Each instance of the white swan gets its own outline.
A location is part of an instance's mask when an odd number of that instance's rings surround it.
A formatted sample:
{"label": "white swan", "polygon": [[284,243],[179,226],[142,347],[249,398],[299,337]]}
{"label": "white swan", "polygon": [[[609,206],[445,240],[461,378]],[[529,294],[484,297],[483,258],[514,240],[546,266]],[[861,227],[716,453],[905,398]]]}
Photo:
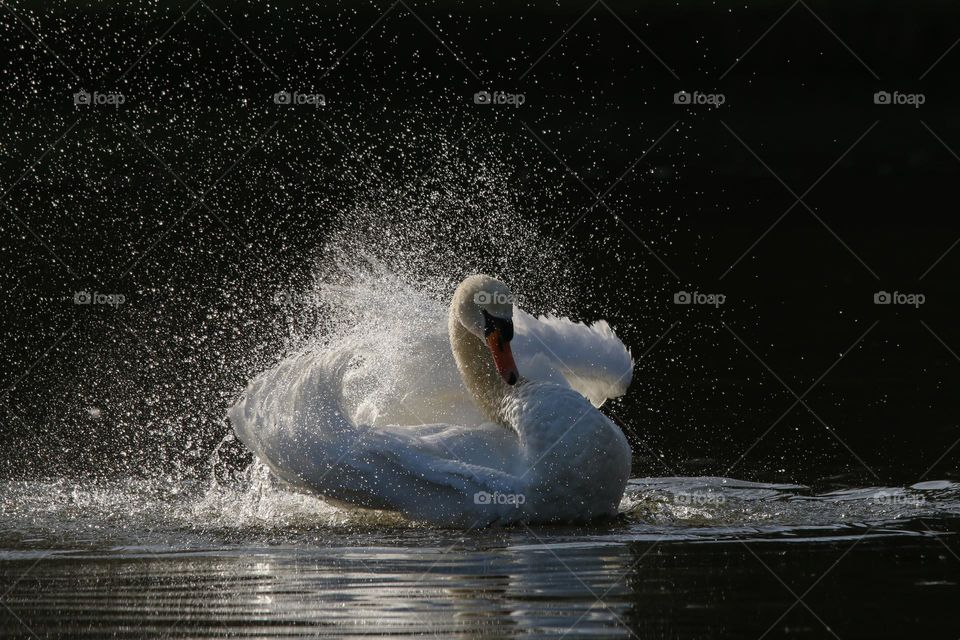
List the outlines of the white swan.
{"label": "white swan", "polygon": [[[402,369],[387,371],[378,368],[378,351],[385,356],[388,345],[353,343],[297,353],[251,381],[241,399],[228,412],[237,436],[282,480],[337,503],[399,512],[410,518],[446,526],[470,527],[519,522],[570,522],[615,515],[630,473],[631,450],[620,429],[593,406],[625,392],[632,376],[633,362],[628,351],[604,321],[588,326],[555,316],[535,318],[514,307],[508,287],[489,276],[478,275],[466,278],[455,292],[444,324],[432,310],[421,310],[425,320],[409,319]],[[377,375],[397,378],[387,394]],[[379,403],[366,388],[379,384]],[[513,356],[514,350],[525,375],[521,377]]]}

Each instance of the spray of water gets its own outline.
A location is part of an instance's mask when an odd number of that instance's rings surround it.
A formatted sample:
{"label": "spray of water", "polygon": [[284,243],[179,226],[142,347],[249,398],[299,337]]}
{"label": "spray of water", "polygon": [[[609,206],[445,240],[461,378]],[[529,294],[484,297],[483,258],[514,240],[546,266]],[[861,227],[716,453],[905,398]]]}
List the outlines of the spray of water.
{"label": "spray of water", "polygon": [[[237,272],[237,286],[203,302],[188,298],[180,304],[172,289],[155,315],[145,303],[143,317],[128,317],[129,332],[88,349],[94,353],[52,393],[61,395],[33,440],[24,442],[41,462],[32,477],[4,482],[0,490],[0,533],[13,547],[40,539],[97,545],[183,545],[321,538],[330,530],[407,530],[413,525],[390,514],[343,510],[279,486],[231,435],[223,413],[251,377],[301,349],[319,349],[347,338],[374,346],[383,371],[390,372],[404,356],[400,346],[425,325],[443,316],[450,293],[465,275],[483,271],[507,281],[527,311],[592,319],[612,316],[616,305],[598,285],[612,274],[595,272],[586,248],[563,243],[562,227],[540,223],[528,189],[514,189],[513,164],[487,150],[508,148],[504,141],[454,154],[450,141],[434,140],[440,158],[429,170],[397,179],[370,180],[338,200],[312,255],[300,258],[295,269],[280,250]],[[840,528],[860,523],[956,513],[957,489],[954,485],[868,490],[841,495],[813,496],[803,487],[740,484],[721,479],[673,479],[633,482],[622,505],[625,527],[639,535],[688,536],[698,526],[706,537],[810,527]],[[367,413],[374,421],[397,391],[391,375],[357,381],[352,396],[369,404]],[[651,296],[642,262],[633,262],[617,271],[618,290]],[[55,465],[44,465],[49,453],[80,459],[86,472],[81,476],[59,473]],[[656,377],[641,377],[636,386],[656,406]],[[387,176],[376,155],[364,156],[373,177]],[[551,219],[570,220],[569,211],[551,211]],[[313,208],[305,207],[299,216],[312,216]]]}
{"label": "spray of water", "polygon": [[[56,424],[51,437],[26,442],[41,464],[20,483],[7,486],[9,522],[44,503],[60,505],[66,512],[49,511],[58,517],[87,512],[91,521],[155,523],[159,519],[183,525],[202,521],[206,527],[257,525],[292,526],[300,522],[333,524],[346,516],[316,499],[281,491],[232,436],[224,412],[251,377],[296,351],[319,348],[348,338],[375,351],[382,372],[398,369],[407,345],[423,327],[445,317],[448,297],[464,276],[482,271],[508,281],[527,311],[577,316],[593,300],[590,277],[556,228],[543,225],[512,183],[511,165],[493,151],[507,144],[480,145],[457,154],[448,140],[434,140],[441,157],[428,171],[398,180],[370,180],[343,200],[300,270],[292,270],[271,259],[245,270],[235,290],[224,291],[206,306],[171,295],[161,306],[125,320],[130,334],[95,347],[96,353],[78,367],[86,374],[65,378],[48,408],[48,424]],[[352,395],[374,421],[389,398],[396,397],[398,379],[389,375],[353,381]],[[83,462],[67,473],[42,462],[63,454],[69,446]],[[375,522],[391,521],[381,513]]]}

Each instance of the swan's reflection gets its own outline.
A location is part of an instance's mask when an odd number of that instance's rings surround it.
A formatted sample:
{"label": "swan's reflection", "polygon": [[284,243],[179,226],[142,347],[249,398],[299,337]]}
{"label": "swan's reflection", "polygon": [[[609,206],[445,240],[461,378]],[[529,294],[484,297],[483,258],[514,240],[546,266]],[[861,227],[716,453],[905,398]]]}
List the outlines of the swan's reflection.
{"label": "swan's reflection", "polygon": [[311,633],[353,634],[374,630],[380,634],[427,633],[441,635],[459,634],[499,636],[515,632],[612,636],[628,634],[623,617],[630,605],[625,577],[635,556],[625,547],[617,545],[555,543],[529,536],[511,535],[492,544],[477,545],[475,540],[419,549],[361,548],[326,549],[308,553],[300,551],[250,562],[241,558],[217,562],[225,596],[217,613],[238,615],[225,626],[254,625],[267,634],[292,626],[312,629]]}
{"label": "swan's reflection", "polygon": [[[629,570],[634,556],[627,547],[600,543],[564,543],[541,533],[535,536],[513,531],[428,538],[423,548],[346,546],[333,548],[284,547],[154,555],[89,557],[38,564],[30,580],[20,581],[5,601],[39,635],[68,633],[80,625],[102,636],[165,634],[169,637],[254,635],[262,638],[283,635],[334,636],[403,634],[498,637],[520,633],[613,637],[628,634],[623,621],[630,605],[626,581],[619,579]],[[0,618],[0,631],[16,635],[17,620]]]}
{"label": "swan's reflection", "polygon": [[[718,544],[649,540],[619,543],[609,535],[516,529],[496,532],[451,533],[403,531],[373,547],[370,540],[391,535],[382,529],[361,540],[350,534],[331,547],[290,546],[220,548],[216,550],[168,553],[142,550],[45,554],[42,559],[13,557],[0,562],[0,637],[166,637],[335,637],[401,635],[507,637],[512,635],[614,637],[758,637],[768,628],[805,630],[803,636],[823,637],[821,623],[799,605],[784,584],[802,593],[819,574],[832,570],[803,601],[829,624],[844,627],[843,638],[862,627],[864,637],[903,637],[903,605],[929,614],[932,621],[956,601],[955,561],[939,541],[927,535],[879,537],[852,545],[848,539],[805,544],[798,540],[723,541]],[[852,620],[848,595],[860,589],[877,602],[877,618]],[[898,555],[892,571],[877,571],[878,561],[893,549]],[[939,530],[957,532],[955,521],[929,522]]]}

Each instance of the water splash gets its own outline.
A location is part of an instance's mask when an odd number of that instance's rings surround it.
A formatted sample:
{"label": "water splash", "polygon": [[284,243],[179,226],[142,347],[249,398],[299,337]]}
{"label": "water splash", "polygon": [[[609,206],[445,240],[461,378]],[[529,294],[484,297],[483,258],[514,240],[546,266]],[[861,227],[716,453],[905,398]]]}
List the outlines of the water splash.
{"label": "water splash", "polygon": [[[322,543],[334,544],[371,536],[379,543],[408,540],[410,535],[439,535],[390,513],[338,508],[316,498],[277,487],[261,464],[253,464],[232,480],[185,483],[172,479],[162,482],[128,479],[93,483],[28,481],[0,482],[0,557],[32,549],[40,552],[159,553],[245,546]],[[614,541],[659,539],[665,541],[713,541],[763,539],[831,540],[844,535],[909,535],[927,532],[926,522],[960,517],[960,485],[945,481],[902,487],[875,487],[813,495],[805,486],[753,483],[723,478],[652,478],[632,480],[621,506],[623,519],[579,529],[578,536]],[[475,536],[497,536],[496,531],[475,532]]]}

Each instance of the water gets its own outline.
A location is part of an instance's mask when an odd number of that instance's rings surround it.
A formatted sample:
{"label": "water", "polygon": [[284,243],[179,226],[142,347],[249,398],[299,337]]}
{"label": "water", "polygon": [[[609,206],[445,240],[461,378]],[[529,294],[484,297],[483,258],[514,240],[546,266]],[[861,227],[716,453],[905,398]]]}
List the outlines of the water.
{"label": "water", "polygon": [[909,632],[935,637],[950,628],[943,616],[960,593],[960,563],[954,538],[960,531],[960,484],[937,480],[903,488],[864,488],[817,495],[803,486],[753,483],[720,478],[639,478],[631,481],[617,520],[597,525],[456,531],[422,527],[388,514],[342,510],[277,486],[256,464],[231,482],[162,483],[132,480],[89,484],[69,481],[4,483],[0,488],[0,602],[0,632],[6,637],[284,637],[414,635],[440,636],[641,637],[773,636],[826,637],[831,631],[841,638],[902,637]]}
{"label": "water", "polygon": [[[956,229],[938,208],[916,205],[955,199],[956,94],[955,7],[935,1],[910,12],[869,2],[789,6],[764,0],[739,7],[651,2],[562,3],[394,5],[230,2],[82,5],[24,0],[0,13],[5,88],[0,229],[5,316],[0,414],[0,637],[378,637],[382,635],[689,638],[722,637],[957,638],[960,571],[956,407]],[[607,407],[634,445],[636,474],[711,475],[633,479],[616,520],[589,526],[458,531],[423,527],[389,514],[345,511],[277,486],[245,456],[214,449],[229,430],[222,415],[249,379],[287,354],[335,334],[365,332],[388,370],[403,356],[393,319],[442,304],[462,276],[478,270],[499,275],[535,310],[610,321],[640,360],[628,397]],[[930,98],[921,110],[872,105],[877,89],[923,90]],[[674,91],[717,88],[729,98],[722,110],[673,105]],[[72,97],[79,89],[123,92],[123,106],[79,108]],[[878,288],[925,293],[922,309],[871,303]],[[677,290],[725,293],[723,309],[673,305]],[[524,91],[523,108],[473,104],[474,91]],[[275,104],[277,90],[325,93],[323,109]],[[125,296],[121,306],[72,304],[80,290]],[[356,392],[387,403],[397,390],[382,377]],[[840,363],[838,357],[877,319],[881,323]],[[847,147],[876,120],[883,120],[853,149]],[[792,200],[802,192],[813,216]]]}

